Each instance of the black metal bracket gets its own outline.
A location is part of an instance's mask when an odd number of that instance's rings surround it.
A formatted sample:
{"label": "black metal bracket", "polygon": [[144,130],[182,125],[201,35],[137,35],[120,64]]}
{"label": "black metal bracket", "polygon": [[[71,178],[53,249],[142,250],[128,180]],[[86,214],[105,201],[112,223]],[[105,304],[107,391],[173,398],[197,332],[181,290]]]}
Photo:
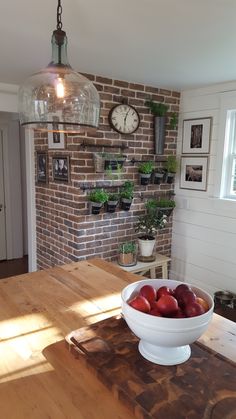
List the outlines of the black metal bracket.
{"label": "black metal bracket", "polygon": [[114,148],[118,148],[122,150],[127,149],[128,147],[127,145],[123,143],[121,144],[112,144],[114,145],[108,144],[101,144],[103,143],[96,144],[86,143],[86,141],[82,141],[84,142],[80,143],[81,148],[85,149],[87,147],[95,147]]}
{"label": "black metal bracket", "polygon": [[115,185],[108,185],[104,184],[104,185],[99,183],[98,185],[91,185],[81,184],[80,189],[84,191],[85,192],[87,190],[91,190],[100,188],[107,189],[118,189],[123,186],[123,184]]}
{"label": "black metal bracket", "polygon": [[[140,160],[133,158],[131,160],[127,161],[127,163],[131,163],[133,165],[136,163],[142,163],[148,161],[150,161],[150,159],[148,160],[149,159],[145,160]],[[156,162],[163,162],[167,161],[167,158],[163,156],[158,157],[157,159],[153,160],[154,164]],[[152,156],[154,155],[149,155]]]}

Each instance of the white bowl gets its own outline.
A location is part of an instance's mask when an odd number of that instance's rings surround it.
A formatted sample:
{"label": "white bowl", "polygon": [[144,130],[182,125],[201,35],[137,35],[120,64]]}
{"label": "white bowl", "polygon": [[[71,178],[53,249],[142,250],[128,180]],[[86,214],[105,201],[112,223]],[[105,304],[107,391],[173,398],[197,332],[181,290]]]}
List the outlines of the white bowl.
{"label": "white bowl", "polygon": [[205,313],[199,316],[188,318],[166,318],[153,316],[139,311],[131,307],[127,302],[131,298],[136,295],[143,285],[151,285],[157,289],[163,286],[167,286],[172,289],[176,288],[181,282],[173,280],[163,279],[151,279],[138,281],[127,286],[123,290],[121,294],[122,302],[122,309],[123,315],[129,327],[132,331],[140,340],[138,349],[142,356],[148,360],[161,365],[174,365],[182,363],[189,359],[191,353],[190,344],[197,340],[206,330],[211,320],[213,312],[214,304],[212,297],[205,291],[190,284],[186,284],[195,292],[197,296],[206,300],[209,306],[209,310]]}

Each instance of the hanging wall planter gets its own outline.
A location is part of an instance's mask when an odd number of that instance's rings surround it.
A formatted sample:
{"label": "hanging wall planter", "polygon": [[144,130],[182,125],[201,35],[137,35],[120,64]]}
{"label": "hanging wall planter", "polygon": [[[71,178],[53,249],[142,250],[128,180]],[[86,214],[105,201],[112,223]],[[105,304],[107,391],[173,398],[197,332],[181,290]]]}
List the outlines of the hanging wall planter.
{"label": "hanging wall planter", "polygon": [[132,199],[122,198],[121,199],[121,209],[125,211],[129,211],[132,203]]}
{"label": "hanging wall planter", "polygon": [[140,173],[140,184],[143,185],[148,185],[150,183],[151,175],[152,174],[144,174]]}
{"label": "hanging wall planter", "polygon": [[103,203],[92,202],[90,203],[91,207],[91,213],[95,215],[99,214],[101,209],[103,205]]}
{"label": "hanging wall planter", "polygon": [[162,171],[158,171],[154,173],[153,176],[153,182],[154,184],[158,184],[158,185],[162,183],[164,179],[164,172]]}
{"label": "hanging wall planter", "polygon": [[143,185],[147,185],[150,183],[151,177],[154,167],[154,163],[151,161],[145,161],[140,164],[138,169],[140,176],[140,184]]}
{"label": "hanging wall planter", "polygon": [[134,183],[130,181],[127,181],[122,185],[120,195],[121,201],[121,209],[125,211],[129,211],[130,208],[132,203],[134,190]]}
{"label": "hanging wall planter", "polygon": [[163,155],[164,153],[165,139],[165,135],[166,117],[164,116],[154,116],[154,154],[159,155]]}
{"label": "hanging wall planter", "polygon": [[94,190],[90,192],[89,196],[91,212],[93,214],[99,214],[102,207],[105,202],[107,202],[108,196],[108,194],[102,189],[94,189]]}
{"label": "hanging wall planter", "polygon": [[110,213],[114,213],[116,211],[116,207],[117,207],[119,201],[118,194],[112,194],[112,193],[108,195],[108,199],[106,205],[106,211]]}

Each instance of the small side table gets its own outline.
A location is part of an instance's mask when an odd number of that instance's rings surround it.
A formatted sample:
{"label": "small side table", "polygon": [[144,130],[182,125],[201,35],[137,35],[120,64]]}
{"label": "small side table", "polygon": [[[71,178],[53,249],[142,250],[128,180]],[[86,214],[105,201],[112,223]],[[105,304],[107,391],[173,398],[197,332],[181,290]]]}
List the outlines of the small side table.
{"label": "small side table", "polygon": [[133,266],[127,267],[119,265],[118,266],[124,270],[130,272],[140,274],[142,275],[149,271],[150,271],[150,275],[151,279],[155,279],[156,277],[156,267],[162,267],[162,278],[167,279],[168,279],[168,272],[167,265],[170,260],[171,262],[171,258],[165,256],[160,254],[156,254],[156,260],[152,262],[139,262],[139,260],[135,266]]}

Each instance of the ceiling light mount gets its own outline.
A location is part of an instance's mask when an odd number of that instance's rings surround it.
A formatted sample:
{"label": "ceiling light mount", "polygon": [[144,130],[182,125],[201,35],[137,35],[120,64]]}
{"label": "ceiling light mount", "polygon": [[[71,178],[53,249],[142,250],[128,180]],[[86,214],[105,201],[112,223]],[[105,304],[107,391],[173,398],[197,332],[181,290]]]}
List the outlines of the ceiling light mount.
{"label": "ceiling light mount", "polygon": [[67,39],[66,32],[62,30],[62,23],[61,19],[62,11],[61,1],[58,0],[57,11],[57,29],[53,31],[52,40],[52,60],[46,68],[34,74],[26,80],[19,90],[19,106],[20,122],[22,126],[43,131],[66,132],[79,133],[98,128],[100,108],[100,101],[98,93],[92,82],[72,69],[67,58]]}

